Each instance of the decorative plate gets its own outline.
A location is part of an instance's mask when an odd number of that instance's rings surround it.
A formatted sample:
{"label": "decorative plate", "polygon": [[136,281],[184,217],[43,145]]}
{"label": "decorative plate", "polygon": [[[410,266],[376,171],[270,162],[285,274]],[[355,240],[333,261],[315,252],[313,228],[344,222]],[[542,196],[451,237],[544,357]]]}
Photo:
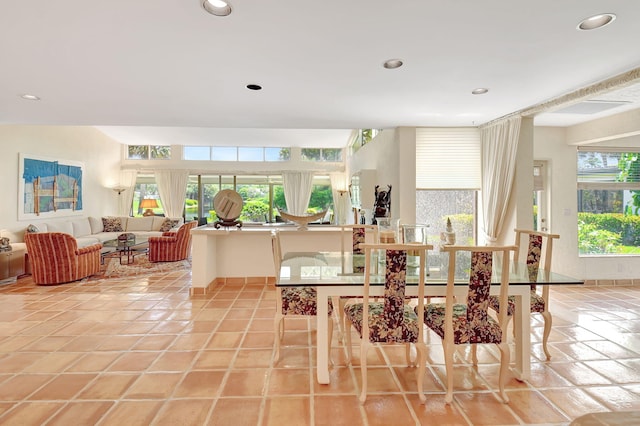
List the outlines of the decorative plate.
{"label": "decorative plate", "polygon": [[238,192],[228,189],[224,189],[216,194],[213,204],[214,209],[218,218],[227,221],[233,221],[240,217],[243,206],[243,200]]}

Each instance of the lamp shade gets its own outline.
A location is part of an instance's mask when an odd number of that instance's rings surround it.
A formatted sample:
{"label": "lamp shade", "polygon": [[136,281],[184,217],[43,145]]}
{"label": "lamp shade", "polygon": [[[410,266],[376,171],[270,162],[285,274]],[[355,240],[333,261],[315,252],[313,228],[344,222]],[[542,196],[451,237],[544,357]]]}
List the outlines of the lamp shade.
{"label": "lamp shade", "polygon": [[159,207],[156,199],[143,199],[140,204],[140,206],[141,208],[150,209],[158,208]]}

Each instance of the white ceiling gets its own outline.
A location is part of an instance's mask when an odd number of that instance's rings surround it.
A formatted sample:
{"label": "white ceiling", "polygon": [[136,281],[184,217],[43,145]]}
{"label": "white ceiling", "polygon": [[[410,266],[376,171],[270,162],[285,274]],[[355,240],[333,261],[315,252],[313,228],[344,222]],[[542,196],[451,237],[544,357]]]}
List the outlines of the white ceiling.
{"label": "white ceiling", "polygon": [[[283,145],[300,146],[344,146],[351,129],[408,126],[474,126],[522,110],[640,66],[640,56],[637,44],[640,39],[640,2],[625,0],[540,0],[526,2],[499,0],[399,0],[299,1],[230,0],[234,12],[224,19],[205,13],[198,0],[121,0],[97,2],[81,0],[3,2],[0,17],[0,124],[95,125],[123,143],[162,143]],[[607,27],[587,32],[575,30],[579,20],[604,11],[617,14],[617,19]],[[554,113],[537,116],[536,125],[570,125],[597,117],[593,115]],[[393,71],[382,67],[384,60],[402,58],[404,66]],[[489,87],[488,95],[471,95],[471,89]],[[23,93],[38,95],[41,101],[27,101],[20,98]],[[262,91],[246,90],[246,84],[261,84]],[[616,107],[596,116],[622,111]]]}

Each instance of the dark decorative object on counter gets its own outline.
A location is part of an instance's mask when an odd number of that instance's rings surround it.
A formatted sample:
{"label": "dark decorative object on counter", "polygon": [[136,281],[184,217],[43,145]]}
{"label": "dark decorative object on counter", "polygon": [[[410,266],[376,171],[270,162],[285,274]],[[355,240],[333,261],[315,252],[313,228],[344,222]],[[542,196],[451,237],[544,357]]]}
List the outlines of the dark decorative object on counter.
{"label": "dark decorative object on counter", "polygon": [[381,217],[390,217],[391,195],[392,186],[387,184],[388,190],[379,190],[379,185],[375,185],[375,202],[373,215],[372,224],[377,224],[376,218]]}

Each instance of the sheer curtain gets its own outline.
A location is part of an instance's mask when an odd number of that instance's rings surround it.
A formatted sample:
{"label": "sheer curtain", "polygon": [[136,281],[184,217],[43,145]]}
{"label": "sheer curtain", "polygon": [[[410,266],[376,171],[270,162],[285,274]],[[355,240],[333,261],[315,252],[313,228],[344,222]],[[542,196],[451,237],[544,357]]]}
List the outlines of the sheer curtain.
{"label": "sheer curtain", "polygon": [[344,173],[331,173],[330,176],[333,200],[334,208],[334,224],[342,225],[347,224],[350,216],[349,213],[351,209],[351,200],[347,189],[346,176]]}
{"label": "sheer curtain", "polygon": [[482,205],[484,220],[484,230],[489,245],[494,245],[502,228],[513,183],[515,173],[516,159],[521,120],[519,116],[500,121],[481,130],[482,162]]}
{"label": "sheer curtain", "polygon": [[298,171],[296,172],[283,172],[283,189],[288,213],[297,216],[305,216],[309,203],[312,190],[313,172]]}
{"label": "sheer curtain", "polygon": [[187,182],[189,174],[188,170],[159,170],[155,172],[155,181],[158,186],[158,190],[164,211],[166,217],[177,218],[183,215],[186,193]]}
{"label": "sheer curtain", "polygon": [[125,170],[120,172],[119,182],[121,187],[126,189],[119,195],[119,199],[118,212],[119,216],[129,216],[131,209],[133,201],[134,194],[137,175],[137,171],[129,170]]}

